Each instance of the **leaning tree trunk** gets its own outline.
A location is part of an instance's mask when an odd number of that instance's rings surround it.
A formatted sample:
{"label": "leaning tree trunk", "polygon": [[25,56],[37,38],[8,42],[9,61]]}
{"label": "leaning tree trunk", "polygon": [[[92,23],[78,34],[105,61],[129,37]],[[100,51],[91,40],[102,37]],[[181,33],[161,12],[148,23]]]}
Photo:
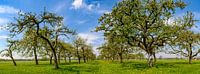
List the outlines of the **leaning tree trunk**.
{"label": "leaning tree trunk", "polygon": [[33,50],[34,50],[35,63],[36,63],[36,65],[40,64],[38,63],[37,54],[35,46]]}
{"label": "leaning tree trunk", "polygon": [[15,67],[17,65],[13,57],[12,56],[10,57],[12,60]]}
{"label": "leaning tree trunk", "polygon": [[[37,24],[37,30],[36,34],[41,38],[47,42],[51,49],[54,57],[54,63],[55,69],[58,69],[59,68],[57,60],[56,49],[55,49],[50,41],[50,40],[43,36],[39,33],[39,27],[40,29],[39,24],[38,22]],[[56,36],[56,38],[57,38],[57,37]],[[57,42],[57,39],[56,40]],[[56,44],[56,43],[55,42],[55,44]]]}
{"label": "leaning tree trunk", "polygon": [[11,60],[13,61],[14,66],[18,66],[17,65],[13,57],[12,52],[13,51],[9,50]]}

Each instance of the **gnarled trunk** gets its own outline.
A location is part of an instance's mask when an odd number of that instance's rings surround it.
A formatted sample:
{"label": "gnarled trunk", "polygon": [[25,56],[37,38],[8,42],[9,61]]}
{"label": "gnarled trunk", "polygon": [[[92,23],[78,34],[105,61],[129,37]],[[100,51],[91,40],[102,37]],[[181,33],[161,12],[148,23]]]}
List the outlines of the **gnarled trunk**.
{"label": "gnarled trunk", "polygon": [[153,54],[149,53],[148,55],[148,59],[147,62],[149,67],[153,67],[155,63],[155,59]]}

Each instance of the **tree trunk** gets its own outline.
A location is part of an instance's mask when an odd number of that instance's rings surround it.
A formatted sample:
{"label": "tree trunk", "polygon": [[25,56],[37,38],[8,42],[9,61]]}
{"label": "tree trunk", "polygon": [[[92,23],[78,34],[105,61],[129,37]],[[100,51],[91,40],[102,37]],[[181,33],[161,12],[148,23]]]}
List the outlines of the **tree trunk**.
{"label": "tree trunk", "polygon": [[156,58],[155,51],[153,54],[154,62],[153,63],[155,64],[157,60]]}
{"label": "tree trunk", "polygon": [[17,65],[13,57],[11,56],[10,58],[12,59],[14,66],[18,66]]}
{"label": "tree trunk", "polygon": [[86,63],[86,58],[84,48],[82,46],[83,56],[84,63]]}
{"label": "tree trunk", "polygon": [[52,64],[52,60],[53,56],[51,54],[50,59],[50,64]]}
{"label": "tree trunk", "polygon": [[147,62],[149,67],[153,67],[154,63],[154,58],[153,54],[149,53],[148,55],[148,59]]}
{"label": "tree trunk", "polygon": [[54,63],[55,69],[58,69],[59,68],[57,60],[57,57],[55,49],[52,49],[54,57]]}
{"label": "tree trunk", "polygon": [[120,61],[120,63],[123,63],[123,58],[122,53],[119,53]]}
{"label": "tree trunk", "polygon": [[38,65],[38,62],[36,49],[34,46],[34,50],[33,48],[34,52],[35,61],[36,65]]}
{"label": "tree trunk", "polygon": [[192,62],[192,57],[193,59],[192,55],[193,57],[192,52],[192,44],[189,44],[189,51],[188,49],[189,54],[188,52],[189,56],[188,55],[189,64],[193,63]]}
{"label": "tree trunk", "polygon": [[64,58],[66,64],[67,63],[66,54],[64,54]]}
{"label": "tree trunk", "polygon": [[61,61],[60,57],[61,55],[60,54],[60,50],[58,53],[58,62],[60,65],[60,59]]}
{"label": "tree trunk", "polygon": [[14,59],[12,53],[12,49],[11,51],[9,47],[8,53],[10,54],[10,57],[13,62],[14,66],[16,66],[17,65]]}
{"label": "tree trunk", "polygon": [[189,56],[189,64],[192,64],[192,56]]}
{"label": "tree trunk", "polygon": [[68,57],[69,63],[71,63],[71,57],[70,56]]}
{"label": "tree trunk", "polygon": [[80,59],[81,61],[78,49],[78,48],[77,46],[77,51],[76,51],[78,59],[78,64],[80,64]]}

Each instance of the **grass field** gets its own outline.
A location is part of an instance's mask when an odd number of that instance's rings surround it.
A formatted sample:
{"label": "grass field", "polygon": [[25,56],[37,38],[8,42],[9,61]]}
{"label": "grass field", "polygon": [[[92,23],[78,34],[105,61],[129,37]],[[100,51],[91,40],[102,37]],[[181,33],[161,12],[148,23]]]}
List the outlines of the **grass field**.
{"label": "grass field", "polygon": [[40,65],[36,65],[35,66],[34,61],[17,61],[17,66],[13,66],[12,62],[10,61],[0,61],[0,74],[200,74],[200,61],[193,61],[193,64],[187,64],[187,60],[158,60],[157,64],[152,68],[148,68],[146,64],[146,61],[138,60],[134,60],[130,61],[125,61],[124,63],[120,64],[119,62],[103,61],[93,61],[83,64],[85,63],[80,64],[76,64],[76,62],[74,62],[71,64],[66,64],[62,63],[60,66],[61,68],[57,70],[53,69],[54,66],[53,65],[49,65],[49,62],[47,61],[39,61]]}

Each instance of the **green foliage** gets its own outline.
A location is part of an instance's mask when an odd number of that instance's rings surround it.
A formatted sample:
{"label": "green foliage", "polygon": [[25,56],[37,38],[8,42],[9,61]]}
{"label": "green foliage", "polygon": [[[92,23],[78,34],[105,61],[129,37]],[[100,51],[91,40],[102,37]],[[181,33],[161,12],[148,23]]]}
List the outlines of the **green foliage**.
{"label": "green foliage", "polygon": [[[105,14],[99,18],[100,26],[96,27],[96,31],[104,31],[104,35],[108,38],[113,38],[117,37],[121,38],[117,40],[113,40],[116,42],[120,41],[121,42],[126,43],[132,47],[137,47],[145,51],[148,55],[149,60],[148,63],[150,67],[151,67],[153,63],[151,59],[156,59],[155,54],[158,49],[158,48],[163,46],[171,39],[173,35],[177,33],[177,31],[184,30],[179,26],[175,26],[166,22],[167,20],[175,14],[175,9],[179,8],[183,9],[186,5],[185,3],[179,0],[122,0],[124,1],[120,2],[114,7],[113,8],[111,13]],[[183,27],[190,27],[187,25]]]}

